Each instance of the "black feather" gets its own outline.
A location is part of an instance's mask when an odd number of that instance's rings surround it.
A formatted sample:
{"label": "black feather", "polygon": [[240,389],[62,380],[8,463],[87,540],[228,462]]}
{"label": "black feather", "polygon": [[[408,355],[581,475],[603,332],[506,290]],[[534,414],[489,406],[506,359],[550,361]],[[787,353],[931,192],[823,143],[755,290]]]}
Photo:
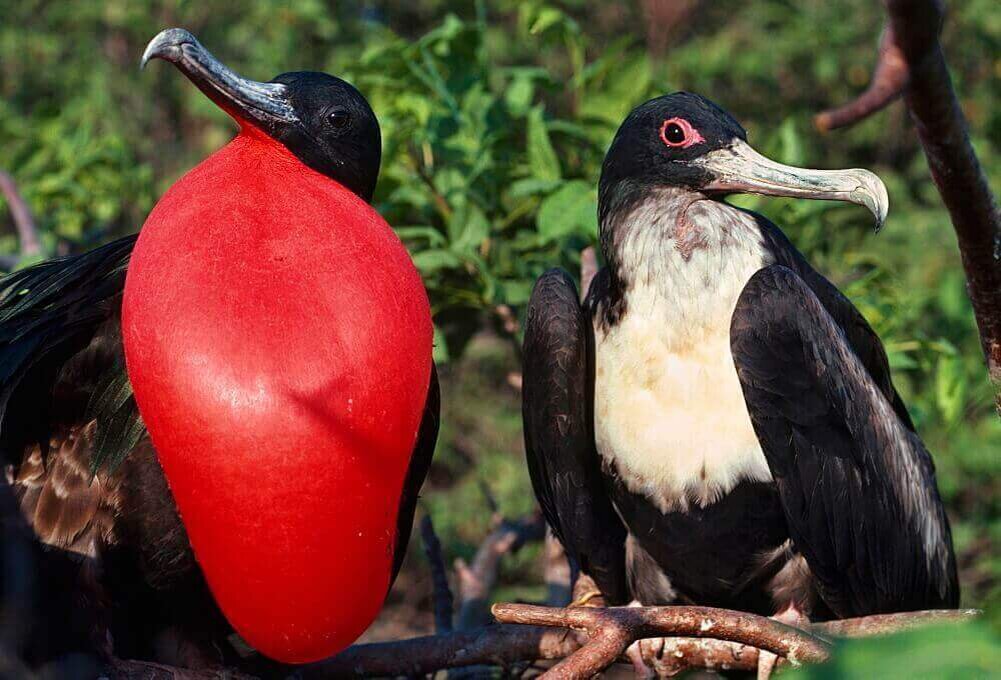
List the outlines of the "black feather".
{"label": "black feather", "polygon": [[574,283],[566,272],[553,268],[536,282],[527,311],[523,356],[523,414],[526,454],[532,485],[547,521],[575,566],[591,576],[608,599],[616,605],[628,601],[625,550],[626,531],[613,506],[607,491],[599,457],[595,448],[593,425],[593,331],[588,313],[580,304]]}
{"label": "black feather", "polygon": [[742,291],[731,321],[731,349],[751,419],[776,483],[794,547],[806,558],[823,600],[838,617],[958,606],[959,588],[949,526],[938,492],[931,457],[914,430],[887,376],[870,368],[885,363],[882,347],[856,343],[863,326],[853,325],[855,336],[836,319],[807,282],[785,266],[774,265],[757,272]]}
{"label": "black feather", "polygon": [[[10,461],[28,439],[45,437],[57,425],[74,423],[82,419],[98,421],[92,468],[95,472],[102,466],[116,467],[145,433],[126,374],[121,346],[119,317],[125,274],[136,237],[130,235],[89,252],[43,262],[0,279],[0,451]],[[59,408],[54,411],[52,406],[56,390],[60,391]]]}

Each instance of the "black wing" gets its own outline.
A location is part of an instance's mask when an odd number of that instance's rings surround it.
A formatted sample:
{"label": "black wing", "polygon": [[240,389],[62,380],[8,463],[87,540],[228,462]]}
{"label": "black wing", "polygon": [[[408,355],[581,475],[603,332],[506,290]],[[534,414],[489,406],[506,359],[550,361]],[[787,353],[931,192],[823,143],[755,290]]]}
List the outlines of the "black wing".
{"label": "black wing", "polygon": [[437,440],[440,421],[440,391],[436,368],[432,362],[430,383],[424,411],[413,453],[408,468],[401,495],[397,521],[397,534],[394,552],[394,561],[390,587],[395,580],[403,563],[410,537],[419,493],[430,468]]}
{"label": "black wing", "polygon": [[589,318],[579,302],[576,288],[568,273],[554,268],[541,276],[535,286],[528,307],[523,350],[523,415],[526,455],[533,487],[547,521],[577,567],[592,577],[611,603],[621,603],[628,600],[625,569],[625,530],[606,491],[600,461],[594,445],[593,416],[593,331]]}
{"label": "black wing", "polygon": [[136,238],[132,235],[83,254],[44,262],[0,279],[0,453],[8,462],[18,465],[24,448],[36,442],[47,442],[55,431],[96,420],[91,459],[87,463],[94,472],[102,464],[117,465],[145,433],[125,372],[121,341],[119,316],[126,269]]}
{"label": "black wing", "polygon": [[869,373],[878,388],[890,402],[895,412],[908,429],[915,430],[905,405],[892,383],[888,360],[883,346],[875,332],[855,306],[829,280],[814,269],[780,229],[766,218],[753,212],[748,212],[758,221],[763,235],[778,264],[787,267],[798,275],[808,286],[844,333],[848,343]]}
{"label": "black wing", "polygon": [[848,342],[846,335],[808,285],[791,270],[775,264],[754,274],[739,298],[731,323],[731,347],[751,419],[776,482],[794,546],[806,557],[825,603],[840,617],[958,605],[959,590],[948,522],[938,493],[931,456]]}

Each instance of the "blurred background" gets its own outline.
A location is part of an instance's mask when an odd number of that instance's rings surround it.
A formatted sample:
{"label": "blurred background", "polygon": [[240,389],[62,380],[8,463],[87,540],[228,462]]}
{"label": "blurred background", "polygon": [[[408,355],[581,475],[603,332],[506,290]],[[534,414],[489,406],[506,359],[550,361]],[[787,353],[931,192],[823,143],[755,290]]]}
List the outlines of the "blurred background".
{"label": "blurred background", "polygon": [[[382,124],[384,156],[375,204],[409,246],[432,298],[443,387],[443,432],[420,507],[433,517],[448,559],[471,558],[498,513],[513,518],[531,515],[535,504],[523,460],[519,388],[520,317],[536,276],[555,264],[577,274],[581,249],[596,242],[596,183],[604,150],[629,109],[652,96],[684,88],[706,95],[737,116],[760,152],[787,163],[820,167],[866,166],[883,177],[892,199],[889,220],[877,236],[865,211],[817,202],[747,198],[736,201],[772,217],[816,266],[852,298],[885,342],[898,388],[935,459],[959,557],[964,606],[986,607],[989,622],[970,644],[996,646],[1001,617],[1001,422],[995,414],[954,236],[905,111],[899,103],[850,130],[821,135],[811,126],[814,113],[849,100],[867,84],[883,16],[880,3],[848,0],[630,0],[622,2],[412,0],[408,2],[253,2],[117,0],[87,3],[0,0],[0,169],[11,175],[38,227],[39,247],[19,241],[9,206],[0,199],[0,265],[9,270],[53,255],[81,251],[138,229],[156,199],[175,179],[234,135],[235,125],[173,69],[156,62],[140,73],[137,61],[146,42],[163,27],[185,26],[230,67],[249,77],[265,81],[285,70],[322,70],[345,77],[367,95]],[[976,149],[995,192],[1001,187],[1001,101],[1001,5],[995,0],[950,1],[943,43]],[[407,566],[369,640],[430,631],[430,576],[415,539]],[[544,599],[541,544],[535,542],[504,559],[493,599]]]}

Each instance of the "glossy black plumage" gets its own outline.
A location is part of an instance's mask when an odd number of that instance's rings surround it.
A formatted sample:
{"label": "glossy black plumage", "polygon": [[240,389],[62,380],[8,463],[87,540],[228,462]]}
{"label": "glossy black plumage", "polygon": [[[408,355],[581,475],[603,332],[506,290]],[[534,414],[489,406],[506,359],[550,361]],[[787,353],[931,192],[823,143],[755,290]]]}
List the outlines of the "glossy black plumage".
{"label": "glossy black plumage", "polygon": [[812,290],[793,271],[775,264],[756,273],[740,296],[731,326],[732,351],[752,420],[780,494],[790,537],[809,563],[823,600],[839,618],[871,613],[958,606],[959,590],[948,524],[934,481],[934,462],[915,433],[899,417]]}
{"label": "glossy black plumage", "polygon": [[[125,373],[118,320],[126,269],[136,236],[128,236],[86,253],[44,262],[0,279],[0,453],[9,461],[32,438],[45,438],[53,427],[46,417],[71,423],[96,419],[100,444],[93,462],[95,472],[101,464],[116,465],[145,433]],[[50,394],[54,380],[66,387],[58,397],[66,402],[61,413],[51,413]]]}
{"label": "glossy black plumage", "polygon": [[546,272],[536,283],[526,316],[523,375],[523,419],[528,466],[534,490],[549,524],[577,567],[590,575],[613,603],[624,603],[627,599],[624,553],[625,530],[604,490],[604,480],[594,443],[592,420],[593,387],[592,332],[589,319],[581,307],[576,289],[568,274],[557,268]]}

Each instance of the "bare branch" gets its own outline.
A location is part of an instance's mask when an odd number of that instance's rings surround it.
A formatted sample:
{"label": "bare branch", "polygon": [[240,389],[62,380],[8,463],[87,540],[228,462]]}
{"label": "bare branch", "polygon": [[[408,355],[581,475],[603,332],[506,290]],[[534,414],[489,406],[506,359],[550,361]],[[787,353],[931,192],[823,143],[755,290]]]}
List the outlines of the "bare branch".
{"label": "bare branch", "polygon": [[[546,627],[502,624],[449,635],[426,636],[403,641],[356,645],[336,657],[305,669],[307,678],[420,675],[448,668],[489,664],[505,666],[523,661],[565,658],[594,640],[572,630]],[[762,617],[722,609],[679,607],[652,607],[648,608],[619,608],[639,618],[638,637],[680,636],[666,644],[662,655],[664,666],[674,672],[690,668],[755,671],[757,667],[758,645],[791,656],[795,647],[797,661],[807,662],[827,653],[826,642],[812,634],[766,619],[767,625],[744,632],[737,622],[750,620],[753,627]],[[812,632],[824,636],[861,637],[895,632],[926,624],[966,621],[980,614],[977,610],[942,610],[871,616],[813,625]],[[556,625],[594,622],[613,609],[585,608],[553,609],[537,607],[527,613],[523,605],[497,605],[494,610],[498,616],[545,622]],[[731,642],[705,636],[710,635],[724,636],[732,632]],[[708,613],[701,618],[690,616],[695,609]],[[621,642],[620,637],[611,640],[617,648]]]}
{"label": "bare branch", "polygon": [[981,615],[980,609],[960,609],[958,610],[932,610],[876,615],[825,622],[813,625],[813,629],[834,637],[855,638],[889,634],[908,630],[924,625],[966,622]]}
{"label": "bare branch", "polygon": [[433,525],[430,515],[425,515],[422,519],[420,528],[424,550],[430,566],[433,586],[433,607],[436,633],[447,633],[453,630],[453,613],[454,601],[452,592],[449,585],[442,552],[442,547]]}
{"label": "bare branch", "polygon": [[544,578],[547,588],[546,604],[550,606],[565,606],[569,604],[572,598],[571,577],[571,571],[564,548],[549,528],[547,528],[545,537],[543,554],[544,562]]}
{"label": "bare branch", "polygon": [[672,37],[688,24],[693,14],[698,8],[701,0],[643,0],[641,4],[646,30],[646,40],[649,51],[654,55],[660,56],[666,52]]}
{"label": "bare branch", "polygon": [[458,581],[459,601],[459,613],[457,619],[458,630],[468,630],[487,624],[490,619],[488,607],[489,596],[496,581],[499,561],[504,555],[516,551],[528,541],[541,540],[545,532],[545,525],[540,514],[527,519],[511,521],[496,517],[497,526],[482,542],[471,564],[467,564],[463,559],[456,560],[455,569]]}
{"label": "bare branch", "polygon": [[0,170],[0,191],[6,200],[18,234],[19,242],[19,250],[21,257],[39,255],[42,251],[41,244],[35,223],[27,204],[19,192],[16,183],[11,175]]}
{"label": "bare branch", "polygon": [[574,634],[564,630],[511,625],[492,625],[469,631],[461,631],[446,635],[420,637],[400,641],[354,645],[332,659],[302,669],[305,679],[422,675],[444,669],[486,664],[505,666],[526,660],[562,658],[579,648],[580,644]]}
{"label": "bare branch", "polygon": [[875,111],[892,98],[894,89],[901,88],[929,166],[930,172],[950,216],[957,238],[990,378],[995,388],[995,404],[1001,416],[1001,214],[968,137],[966,121],[955,93],[939,40],[944,14],[942,0],[883,0],[889,18],[871,88],[854,102],[838,110],[821,114],[817,121],[818,127],[827,129],[856,122]]}
{"label": "bare branch", "polygon": [[901,51],[894,38],[891,28],[886,28],[881,38],[877,63],[869,87],[853,101],[840,107],[820,113],[814,119],[816,127],[822,132],[852,125],[885,107],[901,95],[909,80],[910,71]]}
{"label": "bare branch", "polygon": [[194,670],[175,667],[149,662],[144,662],[128,660],[116,660],[105,668],[101,676],[112,680],[254,680],[254,676],[246,675],[229,669],[207,670]]}
{"label": "bare branch", "polygon": [[528,605],[497,604],[493,609],[494,616],[501,622],[570,628],[587,634],[588,642],[579,650],[546,673],[546,677],[552,679],[589,678],[615,662],[635,640],[652,637],[673,636],[708,638],[744,644],[772,652],[795,663],[815,663],[825,661],[830,655],[830,642],[813,634],[758,615],[704,607],[684,606],[667,607],[551,608]]}
{"label": "bare branch", "polygon": [[580,295],[582,300],[585,298],[590,287],[591,282],[598,271],[598,264],[596,252],[594,246],[588,246],[581,251],[580,279],[581,283]]}

